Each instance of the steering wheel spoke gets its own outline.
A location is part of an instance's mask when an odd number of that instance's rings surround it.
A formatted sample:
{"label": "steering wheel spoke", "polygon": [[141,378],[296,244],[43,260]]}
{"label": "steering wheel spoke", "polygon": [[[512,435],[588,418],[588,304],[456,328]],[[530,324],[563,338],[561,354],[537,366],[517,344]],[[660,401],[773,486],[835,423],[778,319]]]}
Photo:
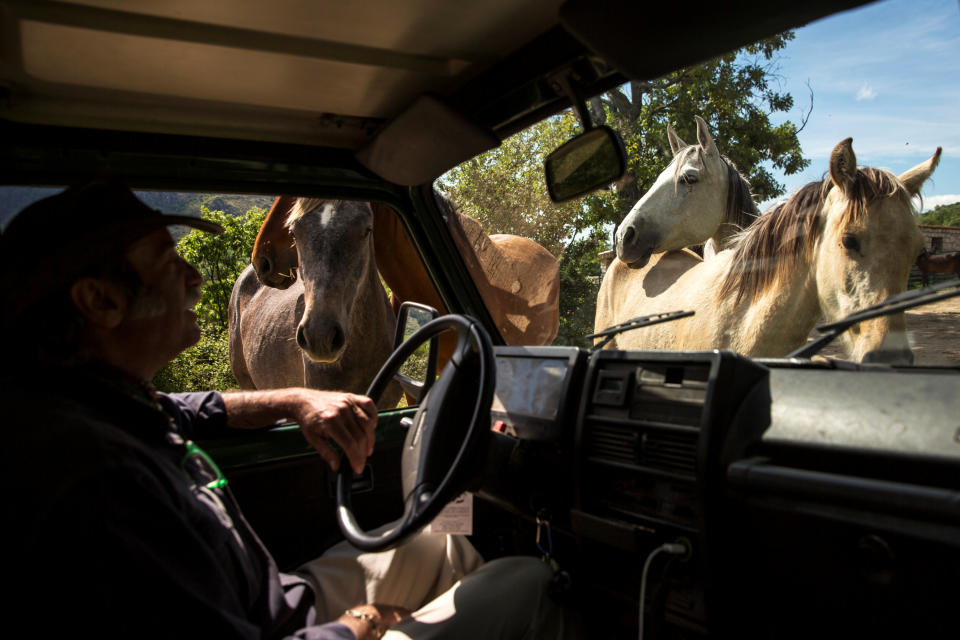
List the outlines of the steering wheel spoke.
{"label": "steering wheel spoke", "polygon": [[485,330],[475,321],[462,315],[447,315],[431,321],[398,347],[383,366],[370,386],[367,395],[376,401],[405,360],[422,344],[445,330],[455,329],[458,341],[453,356],[423,398],[403,444],[401,463],[401,474],[405,508],[398,525],[378,534],[367,533],[358,526],[351,507],[349,490],[352,473],[349,464],[341,463],[337,485],[338,521],[346,539],[363,551],[382,551],[393,547],[428,524],[448,502],[464,491],[477,474],[490,437],[489,411],[495,386],[495,371],[492,346]]}

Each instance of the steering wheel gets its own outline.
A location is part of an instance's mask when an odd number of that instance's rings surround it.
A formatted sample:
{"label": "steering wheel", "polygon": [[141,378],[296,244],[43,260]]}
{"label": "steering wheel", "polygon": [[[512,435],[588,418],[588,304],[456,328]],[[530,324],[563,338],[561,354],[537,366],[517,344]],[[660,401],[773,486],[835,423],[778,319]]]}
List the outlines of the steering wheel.
{"label": "steering wheel", "polygon": [[401,466],[404,513],[392,526],[379,534],[372,534],[360,529],[352,510],[350,489],[354,472],[344,458],[340,464],[337,482],[337,519],[346,540],[362,551],[381,551],[393,548],[431,522],[447,503],[465,490],[479,475],[490,437],[489,413],[495,386],[495,364],[489,335],[479,323],[465,316],[450,314],[430,321],[399,346],[382,367],[368,389],[367,395],[377,401],[402,364],[424,342],[446,330],[452,329],[457,332],[457,343],[452,356],[436,380],[423,397],[403,443]]}

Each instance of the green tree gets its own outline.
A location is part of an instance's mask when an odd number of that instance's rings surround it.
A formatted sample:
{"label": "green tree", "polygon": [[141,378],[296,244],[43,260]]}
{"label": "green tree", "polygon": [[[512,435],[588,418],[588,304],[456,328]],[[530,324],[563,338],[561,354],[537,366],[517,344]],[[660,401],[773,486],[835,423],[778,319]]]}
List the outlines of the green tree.
{"label": "green tree", "polygon": [[202,336],[198,344],[182,353],[155,376],[153,383],[159,390],[169,392],[236,388],[237,384],[229,365],[228,315],[229,298],[236,279],[249,262],[256,236],[266,214],[266,209],[254,208],[241,216],[234,216],[202,207],[202,218],[216,222],[225,228],[224,233],[216,236],[195,230],[183,237],[177,244],[178,252],[201,272],[203,279],[201,300],[197,306],[197,314]]}
{"label": "green tree", "polygon": [[794,37],[793,32],[786,32],[721,56],[705,63],[680,70],[649,82],[631,82],[590,101],[590,110],[595,120],[609,124],[620,132],[626,143],[631,187],[621,190],[627,201],[621,206],[628,208],[647,189],[672,158],[665,128],[669,123],[686,142],[696,142],[696,129],[693,116],[698,114],[706,120],[721,152],[728,156],[749,180],[756,200],[765,201],[784,193],[784,185],[776,181],[769,169],[769,164],[789,175],[799,172],[810,163],[803,158],[797,134],[801,127],[788,120],[778,126],[771,123],[770,116],[779,112],[790,112],[795,102],[791,94],[775,91],[777,55]]}
{"label": "green tree", "polygon": [[497,149],[475,157],[447,173],[441,180],[440,187],[457,204],[460,211],[481,221],[487,233],[507,233],[527,237],[535,240],[557,257],[561,254],[569,237],[574,235],[582,206],[579,201],[557,204],[551,202],[543,177],[542,161],[547,154],[578,132],[579,126],[568,112],[536,124],[503,141]]}
{"label": "green tree", "polygon": [[214,235],[197,230],[192,231],[182,238],[178,244],[179,254],[198,269],[203,277],[202,301],[198,307],[198,320],[204,326],[213,326],[221,330],[227,330],[229,300],[233,285],[242,270],[248,265],[257,234],[266,214],[266,209],[252,208],[244,216],[232,216],[221,211],[211,211],[201,206],[202,218],[219,224],[225,228],[224,234]]}
{"label": "green tree", "polygon": [[599,254],[609,247],[609,243],[602,233],[595,233],[589,236],[572,240],[560,258],[560,323],[556,343],[570,345],[589,348],[592,341],[583,336],[592,333],[596,311],[596,300],[601,278],[601,268]]}
{"label": "green tree", "polygon": [[197,344],[181,353],[176,358],[157,373],[152,382],[158,390],[168,392],[219,390],[223,391],[237,388],[238,384],[229,365],[229,348],[227,332],[208,325],[201,328],[202,335]]}
{"label": "green tree", "polygon": [[960,227],[960,202],[935,207],[933,211],[930,211],[921,215],[919,221],[920,224]]}

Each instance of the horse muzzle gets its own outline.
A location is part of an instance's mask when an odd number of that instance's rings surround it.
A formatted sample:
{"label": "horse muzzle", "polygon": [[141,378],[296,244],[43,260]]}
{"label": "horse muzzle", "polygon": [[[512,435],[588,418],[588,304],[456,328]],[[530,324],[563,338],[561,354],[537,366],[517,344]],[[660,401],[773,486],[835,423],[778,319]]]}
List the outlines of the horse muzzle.
{"label": "horse muzzle", "polygon": [[296,340],[299,347],[310,360],[320,363],[333,363],[338,361],[343,353],[346,342],[346,336],[339,323],[326,323],[317,331],[308,332],[302,322],[297,328],[296,335]]}
{"label": "horse muzzle", "polygon": [[268,255],[261,255],[254,262],[254,269],[259,281],[265,286],[283,290],[291,286],[297,280],[296,270],[293,266],[287,265],[285,272],[281,272]]}
{"label": "horse muzzle", "polygon": [[656,249],[660,238],[659,234],[651,230],[638,231],[634,226],[630,225],[618,231],[615,244],[616,255],[619,260],[631,268],[638,269],[645,266]]}

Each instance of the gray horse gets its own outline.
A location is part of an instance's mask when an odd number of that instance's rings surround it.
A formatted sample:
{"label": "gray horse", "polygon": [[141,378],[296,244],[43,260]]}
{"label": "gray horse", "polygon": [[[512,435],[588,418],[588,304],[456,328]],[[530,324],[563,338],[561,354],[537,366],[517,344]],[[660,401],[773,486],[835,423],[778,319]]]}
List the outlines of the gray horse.
{"label": "gray horse", "polygon": [[[246,268],[235,283],[230,300],[230,363],[241,389],[261,389],[300,386],[363,393],[391,352],[396,320],[377,272],[373,241],[373,215],[368,202],[299,199],[286,220],[297,249],[299,277],[291,270],[291,285],[283,290],[261,285],[252,266]],[[394,407],[401,396],[398,384],[390,385],[378,404],[382,408]]]}

